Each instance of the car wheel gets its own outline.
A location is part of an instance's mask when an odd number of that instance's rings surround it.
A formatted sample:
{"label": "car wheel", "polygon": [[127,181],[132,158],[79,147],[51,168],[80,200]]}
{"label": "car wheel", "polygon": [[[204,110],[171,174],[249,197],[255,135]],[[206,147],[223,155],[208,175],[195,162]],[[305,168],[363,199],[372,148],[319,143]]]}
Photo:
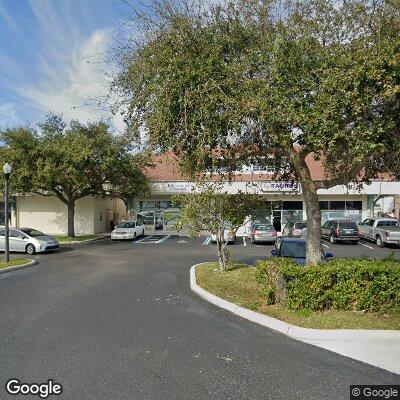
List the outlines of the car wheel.
{"label": "car wheel", "polygon": [[354,245],[357,245],[359,242],[356,240],[350,242]]}
{"label": "car wheel", "polygon": [[336,244],[337,240],[336,242],[336,239],[332,233],[330,236],[330,243],[332,244]]}
{"label": "car wheel", "polygon": [[29,255],[34,255],[36,252],[35,246],[32,244],[28,244],[26,247],[26,253]]}
{"label": "car wheel", "polygon": [[385,245],[385,243],[383,241],[381,236],[379,234],[376,238],[376,243],[378,247],[384,247]]}

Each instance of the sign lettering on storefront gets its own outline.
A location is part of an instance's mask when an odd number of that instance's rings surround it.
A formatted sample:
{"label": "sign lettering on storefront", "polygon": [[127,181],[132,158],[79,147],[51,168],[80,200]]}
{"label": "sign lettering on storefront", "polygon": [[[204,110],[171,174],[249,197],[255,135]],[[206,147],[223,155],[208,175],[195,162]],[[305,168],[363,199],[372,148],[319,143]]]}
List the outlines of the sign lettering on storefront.
{"label": "sign lettering on storefront", "polygon": [[301,190],[300,184],[297,182],[287,182],[280,181],[276,182],[259,182],[258,185],[259,189],[263,192],[300,192]]}

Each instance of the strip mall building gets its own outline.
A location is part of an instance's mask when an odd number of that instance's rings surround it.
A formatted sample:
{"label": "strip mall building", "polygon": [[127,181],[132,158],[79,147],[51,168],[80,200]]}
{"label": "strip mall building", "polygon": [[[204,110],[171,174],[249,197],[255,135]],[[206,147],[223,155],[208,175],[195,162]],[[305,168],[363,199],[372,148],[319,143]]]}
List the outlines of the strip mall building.
{"label": "strip mall building", "polygon": [[[176,194],[190,193],[195,185],[180,173],[177,160],[171,153],[155,157],[155,166],[146,172],[151,182],[152,193],[149,198],[134,198],[132,210],[127,211],[122,201],[118,199],[90,197],[80,199],[76,204],[75,222],[77,234],[92,234],[110,231],[110,221],[120,222],[126,219],[140,219],[146,226],[147,232],[176,233],[175,224],[181,211],[173,205],[171,198]],[[382,179],[374,181],[369,185],[363,185],[361,189],[350,186],[338,186],[318,192],[323,220],[338,217],[347,217],[359,221],[371,216],[383,213],[400,218],[400,182]],[[266,167],[258,165],[249,165],[236,172],[231,182],[225,184],[225,190],[231,194],[240,191],[260,194],[265,197],[265,202],[271,204],[271,211],[253,216],[254,220],[262,222],[271,221],[278,231],[282,229],[288,219],[305,220],[306,216],[301,185],[296,183],[271,181],[271,171]],[[55,197],[25,196],[18,196],[13,198],[10,217],[12,226],[19,227],[26,226],[38,229],[50,234],[65,234],[67,229],[67,207]],[[323,167],[316,161],[309,158],[308,162],[313,180],[324,179]],[[4,219],[4,201],[0,205],[0,218]],[[250,226],[245,226],[240,233],[244,233]]]}

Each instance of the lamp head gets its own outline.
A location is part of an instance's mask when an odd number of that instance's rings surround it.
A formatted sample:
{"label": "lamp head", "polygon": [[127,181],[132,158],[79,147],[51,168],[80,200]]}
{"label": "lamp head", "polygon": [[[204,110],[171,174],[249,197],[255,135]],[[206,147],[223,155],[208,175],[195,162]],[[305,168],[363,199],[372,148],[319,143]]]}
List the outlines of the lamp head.
{"label": "lamp head", "polygon": [[8,175],[6,176],[10,175],[12,169],[10,164],[6,163],[5,163],[3,167],[3,171],[4,175]]}

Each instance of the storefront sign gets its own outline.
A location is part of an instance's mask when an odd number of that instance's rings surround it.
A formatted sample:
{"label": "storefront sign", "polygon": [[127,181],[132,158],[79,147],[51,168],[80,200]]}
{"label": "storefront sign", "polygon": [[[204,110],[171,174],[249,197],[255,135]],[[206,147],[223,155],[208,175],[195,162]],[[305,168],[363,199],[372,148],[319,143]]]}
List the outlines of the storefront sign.
{"label": "storefront sign", "polygon": [[277,182],[260,182],[257,184],[259,189],[263,192],[300,192],[301,190],[300,184],[297,182],[284,182],[281,181]]}
{"label": "storefront sign", "polygon": [[151,186],[153,186],[153,191],[156,193],[167,193],[165,194],[174,193],[190,193],[192,190],[194,186],[192,183],[188,182],[164,182],[160,183],[155,183]]}

